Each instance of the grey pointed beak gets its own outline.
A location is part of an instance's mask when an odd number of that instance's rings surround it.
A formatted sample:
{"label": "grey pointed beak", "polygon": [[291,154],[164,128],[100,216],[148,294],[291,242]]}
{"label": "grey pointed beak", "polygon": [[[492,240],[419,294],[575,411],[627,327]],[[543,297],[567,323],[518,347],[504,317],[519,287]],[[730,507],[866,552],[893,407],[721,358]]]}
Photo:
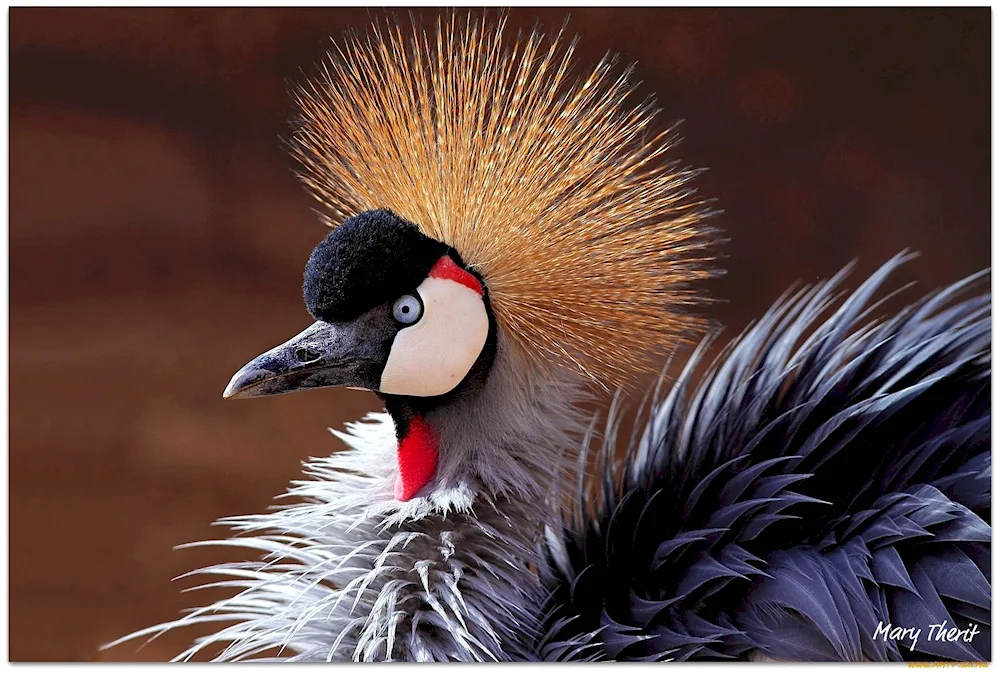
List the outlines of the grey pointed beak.
{"label": "grey pointed beak", "polygon": [[356,328],[351,323],[335,324],[318,321],[292,339],[256,357],[236,372],[223,393],[223,399],[244,398],[275,395],[315,388],[338,386],[370,388],[372,383],[372,358],[366,354],[364,344],[359,340]]}

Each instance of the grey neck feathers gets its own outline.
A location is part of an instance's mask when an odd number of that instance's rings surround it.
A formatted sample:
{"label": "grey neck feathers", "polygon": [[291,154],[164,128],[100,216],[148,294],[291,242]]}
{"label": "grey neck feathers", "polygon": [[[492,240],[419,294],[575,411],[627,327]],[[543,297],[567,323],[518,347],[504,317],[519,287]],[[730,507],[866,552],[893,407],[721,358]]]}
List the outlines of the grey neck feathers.
{"label": "grey neck feathers", "polygon": [[445,505],[452,490],[468,491],[481,498],[517,501],[526,505],[547,502],[553,497],[559,498],[579,454],[582,430],[585,420],[578,407],[585,397],[584,387],[576,376],[551,377],[537,373],[521,352],[509,347],[500,334],[497,356],[483,389],[476,394],[457,398],[449,404],[427,414],[425,418],[439,437],[439,465],[436,477],[428,487],[433,490],[429,500]]}
{"label": "grey neck feathers", "polygon": [[450,660],[483,661],[534,658],[526,648],[536,637],[541,599],[537,576],[539,542],[545,525],[555,521],[579,453],[584,420],[578,405],[586,395],[583,382],[569,373],[562,378],[524,373],[534,371],[500,335],[496,359],[484,388],[475,395],[460,398],[424,417],[440,438],[437,474],[418,496],[405,503],[394,499],[396,435],[388,414],[371,414],[365,421],[348,425],[348,433],[334,432],[349,448],[306,464],[307,481],[297,482],[288,492],[302,501],[266,514],[223,519],[243,536],[209,543],[248,548],[266,554],[261,561],[207,568],[197,574],[215,576],[240,593],[197,610],[178,621],[137,632],[133,637],[193,623],[217,623],[228,614],[236,623],[217,630],[177,657],[183,659],[206,649],[226,661],[268,655],[304,660]]}

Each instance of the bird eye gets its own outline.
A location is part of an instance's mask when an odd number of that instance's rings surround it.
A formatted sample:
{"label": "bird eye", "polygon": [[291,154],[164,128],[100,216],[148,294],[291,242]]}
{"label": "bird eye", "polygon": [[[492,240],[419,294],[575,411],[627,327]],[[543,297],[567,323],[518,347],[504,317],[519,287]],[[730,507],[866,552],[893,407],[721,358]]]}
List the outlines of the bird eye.
{"label": "bird eye", "polygon": [[413,324],[421,318],[423,311],[423,307],[419,297],[413,294],[407,294],[397,299],[393,305],[393,318],[400,323],[407,325]]}

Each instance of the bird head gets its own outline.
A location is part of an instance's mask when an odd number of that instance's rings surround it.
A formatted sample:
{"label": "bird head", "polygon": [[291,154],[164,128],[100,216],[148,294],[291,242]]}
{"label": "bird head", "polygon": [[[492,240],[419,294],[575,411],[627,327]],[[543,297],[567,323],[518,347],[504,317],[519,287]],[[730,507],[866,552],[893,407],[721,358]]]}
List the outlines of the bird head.
{"label": "bird head", "polygon": [[296,91],[301,114],[291,146],[302,167],[299,175],[319,203],[331,231],[312,253],[305,271],[304,298],[315,323],[293,339],[259,356],[238,372],[225,392],[228,398],[268,395],[336,385],[377,391],[396,426],[403,501],[427,485],[434,474],[442,486],[473,480],[502,489],[545,481],[536,474],[563,463],[573,441],[567,428],[581,389],[592,383],[605,390],[633,383],[639,374],[660,369],[660,355],[701,332],[705,322],[689,309],[703,301],[694,282],[711,276],[710,230],[701,225],[708,209],[687,185],[696,172],[665,159],[675,137],[672,128],[657,129],[654,100],[636,101],[629,73],[607,58],[579,77],[571,72],[574,45],[536,31],[513,41],[505,39],[505,17],[495,23],[452,13],[442,16],[431,33],[414,23],[410,32],[391,21],[365,37],[348,38],[323,66],[323,74]]}
{"label": "bird head", "polygon": [[386,396],[441,398],[459,388],[480,384],[493,359],[495,326],[483,280],[465,265],[457,250],[420,232],[417,226],[384,209],[361,212],[331,231],[313,251],[305,268],[303,291],[306,307],[316,321],[297,336],[252,360],[234,375],[223,396],[227,398],[252,397],[287,393],[305,389],[340,386],[368,389]]}

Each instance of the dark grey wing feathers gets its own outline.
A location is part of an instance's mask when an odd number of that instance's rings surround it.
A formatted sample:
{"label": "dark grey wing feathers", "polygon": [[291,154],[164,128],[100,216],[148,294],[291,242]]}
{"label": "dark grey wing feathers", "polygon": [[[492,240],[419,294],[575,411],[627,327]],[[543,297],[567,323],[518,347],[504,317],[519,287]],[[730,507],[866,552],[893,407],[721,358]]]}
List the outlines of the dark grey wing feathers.
{"label": "dark grey wing feathers", "polygon": [[[990,295],[960,298],[986,276],[985,270],[925,297],[890,317],[879,316],[886,299],[874,300],[883,282],[911,256],[902,252],[845,297],[835,295],[849,268],[823,284],[788,291],[760,320],[727,345],[696,380],[714,335],[698,346],[673,386],[652,396],[651,412],[622,448],[615,440],[620,420],[616,401],[600,454],[597,504],[588,508],[581,484],[581,504],[560,532],[546,538],[555,562],[544,572],[549,589],[548,630],[538,648],[544,659],[744,659],[757,650],[778,659],[813,660],[989,659],[990,607]],[[927,627],[947,620],[950,627],[979,629],[972,642],[931,639]],[[916,643],[872,636],[885,623],[924,629]]]}

